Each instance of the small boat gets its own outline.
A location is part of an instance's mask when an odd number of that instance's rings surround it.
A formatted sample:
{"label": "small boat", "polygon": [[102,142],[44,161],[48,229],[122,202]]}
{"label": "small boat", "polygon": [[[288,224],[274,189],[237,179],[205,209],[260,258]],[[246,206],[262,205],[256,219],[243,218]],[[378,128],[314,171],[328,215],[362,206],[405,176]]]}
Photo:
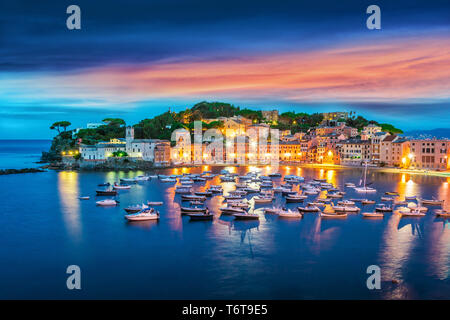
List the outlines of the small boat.
{"label": "small boat", "polygon": [[276,172],[277,173],[272,173],[268,174],[269,177],[274,178],[281,177],[282,175],[280,173]]}
{"label": "small boat", "polygon": [[253,197],[253,199],[255,204],[259,204],[272,203],[274,199],[273,197]]}
{"label": "small boat", "polygon": [[113,199],[106,199],[104,200],[98,201],[95,203],[99,206],[114,206],[118,205],[118,201],[117,201]]}
{"label": "small boat", "polygon": [[233,195],[224,196],[224,199],[228,201],[229,200],[242,200],[242,196],[235,194],[237,195],[235,195],[231,194]]}
{"label": "small boat", "polygon": [[355,206],[355,203],[352,201],[348,200],[344,200],[342,201],[338,201],[337,204],[341,206],[351,207]]}
{"label": "small boat", "polygon": [[328,180],[324,178],[314,178],[313,180],[317,182],[325,182]]}
{"label": "small boat", "polygon": [[321,212],[320,215],[320,217],[325,218],[346,218],[348,214],[346,213],[327,213]]}
{"label": "small boat", "polygon": [[237,213],[232,215],[237,219],[235,220],[259,220],[259,216],[258,214],[242,213]]}
{"label": "small boat", "polygon": [[244,209],[240,208],[226,207],[224,207],[219,209],[223,215],[243,214],[247,213],[246,212]]}
{"label": "small boat", "polygon": [[384,217],[384,213],[380,212],[366,212],[362,213],[363,217],[368,218],[382,218]]}
{"label": "small boat", "polygon": [[450,212],[445,210],[437,210],[435,211],[436,215],[436,216],[446,218],[450,218]]}
{"label": "small boat", "polygon": [[180,208],[181,212],[189,213],[193,213],[206,212],[207,209],[204,207],[200,208],[196,207],[182,207]]}
{"label": "small boat", "polygon": [[97,196],[106,196],[117,195],[117,190],[96,190]]}
{"label": "small boat", "polygon": [[327,197],[330,198],[342,198],[343,196],[342,194],[338,193],[327,193]]}
{"label": "small boat", "polygon": [[203,202],[194,200],[195,201],[190,201],[190,204],[193,205],[204,205],[204,203]]}
{"label": "small boat", "polygon": [[80,196],[79,199],[82,200],[88,200],[91,198],[88,196]]}
{"label": "small boat", "polygon": [[408,205],[408,202],[407,201],[395,200],[394,199],[393,205],[397,206],[398,205]]}
{"label": "small boat", "polygon": [[333,206],[333,208],[335,211],[336,212],[355,213],[359,212],[360,210],[361,209],[355,206],[348,206],[344,205],[342,206]]}
{"label": "small boat", "polygon": [[246,191],[248,193],[256,193],[260,192],[260,190],[255,188],[247,187],[243,189],[245,190],[243,191]]}
{"label": "small boat", "polygon": [[143,204],[142,205],[130,206],[123,209],[128,213],[136,213],[149,208],[147,205]]}
{"label": "small boat", "polygon": [[129,214],[125,215],[125,218],[130,221],[140,221],[155,220],[159,219],[159,212],[152,208],[148,208],[138,212],[139,213]]}
{"label": "small boat", "polygon": [[345,183],[344,186],[347,187],[354,188],[357,186],[353,183]]}
{"label": "small boat", "polygon": [[177,179],[173,178],[164,178],[160,179],[161,182],[166,183],[172,183],[177,182]]}
{"label": "small boat", "polygon": [[376,212],[392,212],[392,210],[393,210],[391,206],[382,205],[378,205],[375,209]]}
{"label": "small boat", "polygon": [[306,195],[315,195],[319,194],[319,190],[318,190],[308,189],[310,190],[305,190],[303,193]]}
{"label": "small boat", "polygon": [[121,178],[120,181],[123,182],[130,183],[134,183],[136,182],[135,178]]}
{"label": "small boat", "polygon": [[183,195],[185,194],[181,195],[182,200],[185,201],[197,200],[198,201],[206,201],[206,197],[205,196],[189,195]]}
{"label": "small boat", "polygon": [[265,214],[277,214],[279,213],[281,209],[279,208],[265,208],[264,211]]}
{"label": "small boat", "polygon": [[307,197],[308,196],[300,195],[288,195],[290,196],[286,196],[286,203],[296,203],[303,202]]}
{"label": "small boat", "polygon": [[150,176],[139,175],[135,177],[134,180],[137,181],[147,181],[151,179]]}
{"label": "small boat", "polygon": [[110,186],[110,183],[108,182],[106,183],[98,184],[99,187],[105,187]]}
{"label": "small boat", "polygon": [[295,212],[291,210],[282,210],[278,213],[278,217],[281,218],[302,218],[303,216],[303,214],[299,212]]}
{"label": "small boat", "polygon": [[202,213],[192,213],[186,214],[191,218],[189,219],[195,221],[206,220],[213,220],[214,215],[210,213],[209,214],[209,210],[208,212]]}
{"label": "small boat", "polygon": [[365,193],[376,193],[377,191],[376,189],[368,187],[355,187],[354,190],[358,192]]}
{"label": "small boat", "polygon": [[428,205],[435,205],[437,206],[442,205],[444,204],[444,200],[440,200],[434,199],[430,200],[422,199],[419,201],[423,204]]}
{"label": "small boat", "polygon": [[118,185],[116,182],[113,186],[114,189],[119,190],[129,189],[132,187],[129,185]]}
{"label": "small boat", "polygon": [[375,200],[371,200],[365,199],[361,201],[361,204],[364,205],[370,205],[375,204]]}
{"label": "small boat", "polygon": [[391,201],[394,201],[394,198],[390,197],[381,197],[381,201],[389,201],[387,202]]}
{"label": "small boat", "polygon": [[147,204],[149,206],[159,206],[163,205],[163,202],[159,202],[153,201],[155,202],[148,201]]}
{"label": "small boat", "polygon": [[378,191],[375,189],[367,186],[367,174],[368,162],[365,162],[364,173],[363,183],[361,187],[356,187],[353,189],[357,192],[368,193],[375,193]]}
{"label": "small boat", "polygon": [[177,186],[175,189],[175,193],[180,194],[190,194],[191,190],[191,188],[189,187],[181,186]]}
{"label": "small boat", "polygon": [[408,201],[408,200],[411,201],[417,200],[417,196],[405,196],[405,200]]}
{"label": "small boat", "polygon": [[402,217],[422,217],[427,215],[418,209],[412,209],[406,210],[403,209],[398,211],[398,212],[401,216]]}
{"label": "small boat", "polygon": [[399,194],[399,193],[395,191],[390,191],[392,192],[385,192],[386,195],[393,195],[398,196]]}
{"label": "small boat", "polygon": [[194,191],[195,195],[201,196],[210,197],[212,196],[212,192],[210,191],[206,191],[204,192],[195,192]]}
{"label": "small boat", "polygon": [[321,211],[319,207],[315,205],[308,203],[308,205],[303,207],[297,207],[298,211],[301,212],[319,212]]}

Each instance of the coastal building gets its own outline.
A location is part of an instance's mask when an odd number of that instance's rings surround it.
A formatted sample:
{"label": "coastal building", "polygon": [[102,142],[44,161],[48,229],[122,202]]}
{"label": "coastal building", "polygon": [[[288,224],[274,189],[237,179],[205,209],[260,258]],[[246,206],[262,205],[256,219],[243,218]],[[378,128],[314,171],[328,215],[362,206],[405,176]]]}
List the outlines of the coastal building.
{"label": "coastal building", "polygon": [[406,166],[406,160],[409,153],[409,141],[397,135],[388,135],[381,141],[380,148],[380,153],[379,162],[389,166],[395,166],[399,167],[402,166]]}
{"label": "coastal building", "polygon": [[323,122],[331,121],[346,120],[348,119],[348,112],[330,112],[326,113],[322,113],[323,117]]}
{"label": "coastal building", "polygon": [[419,140],[410,140],[410,153],[408,157],[410,161],[410,168],[415,169],[442,170],[450,170],[450,140],[424,139]]}
{"label": "coastal building", "polygon": [[370,161],[371,155],[371,145],[370,141],[358,139],[350,139],[342,142],[340,152],[340,164],[345,165],[360,166],[364,162]]}
{"label": "coastal building", "polygon": [[375,134],[381,132],[382,130],[383,129],[379,126],[374,124],[370,124],[367,126],[363,127],[363,129],[361,133],[361,139],[363,140],[367,140],[373,138]]}
{"label": "coastal building", "polygon": [[390,133],[382,132],[377,132],[372,135],[372,136],[370,140],[371,144],[371,163],[378,165],[380,163],[381,149],[381,144],[382,140],[386,138],[389,134]]}
{"label": "coastal building", "polygon": [[79,153],[80,151],[81,156],[84,160],[95,161],[103,161],[112,156],[113,153],[119,151],[126,152],[126,144],[123,140],[117,139],[112,139],[108,142],[100,142],[94,145],[87,145],[81,144],[79,148]]}

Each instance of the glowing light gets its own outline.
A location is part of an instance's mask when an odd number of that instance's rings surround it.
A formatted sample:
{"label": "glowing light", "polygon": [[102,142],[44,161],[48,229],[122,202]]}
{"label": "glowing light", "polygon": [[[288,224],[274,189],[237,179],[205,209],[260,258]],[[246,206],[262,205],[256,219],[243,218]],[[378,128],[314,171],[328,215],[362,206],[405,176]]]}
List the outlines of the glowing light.
{"label": "glowing light", "polygon": [[413,158],[413,154],[411,153],[409,153],[408,156],[409,159],[412,159]]}
{"label": "glowing light", "polygon": [[333,152],[331,150],[328,152],[328,156],[331,157],[333,156]]}

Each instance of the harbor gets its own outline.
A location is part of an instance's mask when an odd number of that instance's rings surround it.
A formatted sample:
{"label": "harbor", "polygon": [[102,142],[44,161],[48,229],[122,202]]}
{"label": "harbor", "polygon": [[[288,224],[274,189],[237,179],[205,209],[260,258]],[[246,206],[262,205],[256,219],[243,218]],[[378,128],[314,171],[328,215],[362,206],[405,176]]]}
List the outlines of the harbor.
{"label": "harbor", "polygon": [[[134,298],[207,299],[228,297],[231,293],[238,298],[272,299],[276,298],[297,299],[359,298],[372,299],[442,299],[449,291],[449,226],[446,214],[450,208],[449,178],[391,173],[368,169],[325,169],[282,166],[275,171],[269,166],[214,167],[202,166],[143,171],[91,172],[63,171],[1,177],[2,183],[11,186],[3,195],[4,215],[9,221],[2,231],[4,245],[0,250],[7,263],[3,265],[1,280],[9,286],[8,297],[69,298],[71,293],[59,288],[55,270],[68,264],[79,264],[90,286],[77,293],[77,298]],[[366,267],[374,264],[382,268],[382,290],[370,291],[365,287]],[[376,192],[356,192],[363,187],[365,174],[367,187]],[[101,285],[119,279],[119,283],[111,287]],[[112,193],[97,195],[97,191],[108,191]],[[26,269],[31,263],[36,269]],[[15,265],[9,270],[5,265]]]}

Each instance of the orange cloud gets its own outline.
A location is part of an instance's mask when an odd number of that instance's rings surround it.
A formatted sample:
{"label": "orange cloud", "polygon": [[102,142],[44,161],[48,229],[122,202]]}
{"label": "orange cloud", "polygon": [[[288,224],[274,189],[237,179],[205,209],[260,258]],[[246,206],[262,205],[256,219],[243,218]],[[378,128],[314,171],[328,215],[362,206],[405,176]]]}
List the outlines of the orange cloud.
{"label": "orange cloud", "polygon": [[268,98],[291,101],[318,101],[331,100],[354,101],[404,101],[414,99],[449,99],[450,38],[417,38],[403,40],[398,39],[380,43],[353,45],[335,48],[304,52],[296,52],[246,57],[242,59],[231,59],[195,62],[163,62],[156,65],[128,66],[111,66],[84,71],[79,73],[53,76],[33,84],[42,90],[51,89],[52,93],[64,96],[104,99],[114,101],[136,101],[144,99],[179,98],[200,98],[204,96],[213,96],[219,98],[244,98],[253,99]]}

